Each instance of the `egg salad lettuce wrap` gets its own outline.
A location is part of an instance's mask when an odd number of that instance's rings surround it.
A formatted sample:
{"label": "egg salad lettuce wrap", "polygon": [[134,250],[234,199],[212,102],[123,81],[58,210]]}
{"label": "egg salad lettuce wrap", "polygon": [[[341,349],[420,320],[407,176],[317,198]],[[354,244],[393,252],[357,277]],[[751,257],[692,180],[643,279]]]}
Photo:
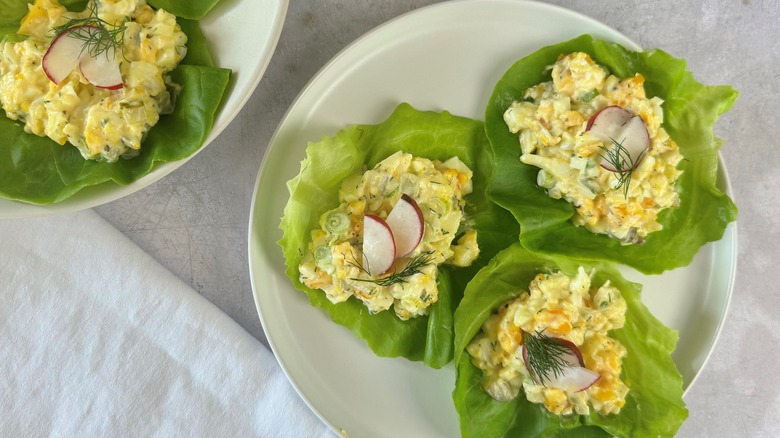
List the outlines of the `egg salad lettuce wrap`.
{"label": "egg salad lettuce wrap", "polygon": [[[452,359],[453,338],[452,317],[466,284],[478,269],[500,250],[516,239],[518,231],[516,222],[509,213],[492,202],[486,194],[487,176],[494,163],[481,122],[449,114],[419,111],[406,104],[400,104],[385,121],[376,125],[351,126],[330,137],[308,145],[300,174],[288,183],[290,195],[280,226],[284,235],[280,241],[286,261],[288,275],[297,289],[305,292],[311,304],[324,310],[333,321],[349,329],[378,355],[385,357],[404,357],[438,369]],[[438,278],[439,300],[431,306],[430,314],[403,321],[390,310],[370,314],[367,308],[353,296],[346,301],[336,304],[330,302],[323,291],[307,288],[300,280],[299,266],[311,237],[311,231],[316,229],[321,215],[339,204],[339,188],[345,179],[375,165],[398,151],[433,160],[443,161],[455,155],[473,171],[473,192],[466,196],[465,214],[477,233],[480,255],[471,266],[462,269],[440,264]]]}
{"label": "egg salad lettuce wrap", "polygon": [[[512,212],[521,225],[520,242],[530,251],[620,262],[647,274],[652,274],[687,265],[703,244],[721,239],[726,226],[737,218],[737,208],[729,197],[716,187],[718,168],[718,152],[721,142],[713,133],[713,126],[717,118],[731,107],[738,93],[730,86],[705,86],[695,80],[683,61],[660,50],[633,52],[619,45],[593,39],[586,34],[572,40],[543,48],[516,62],[496,84],[485,113],[486,132],[495,155],[496,164],[491,177],[490,192],[495,201]],[[663,99],[663,126],[679,147],[683,159],[678,168],[683,171],[677,182],[680,207],[665,209],[657,218],[663,229],[650,234],[642,245],[623,245],[616,239],[593,233],[572,223],[575,208],[563,199],[553,199],[537,183],[538,168],[521,163],[518,136],[510,132],[503,118],[504,113],[514,102],[524,100],[525,89],[550,79],[550,67],[563,53],[584,52],[618,78],[625,78],[639,73],[645,77],[644,87],[649,97],[656,96]]]}
{"label": "egg salad lettuce wrap", "polygon": [[[21,124],[2,116],[0,120],[0,196],[35,204],[49,204],[59,202],[87,187],[112,181],[117,184],[127,185],[151,172],[158,163],[174,161],[188,157],[200,148],[211,131],[215,117],[228,85],[231,73],[228,69],[215,67],[204,37],[197,21],[215,4],[215,0],[197,0],[189,2],[174,2],[162,0],[149,0],[149,4],[156,8],[164,8],[178,17],[177,21],[188,37],[187,54],[181,63],[171,74],[171,79],[182,87],[177,97],[173,113],[162,117],[143,140],[140,156],[111,163],[84,160],[77,149],[68,145],[62,146],[49,139],[25,133]],[[28,0],[0,0],[0,38],[19,38],[15,33],[27,10]],[[83,10],[88,2],[81,0],[65,0],[60,3],[73,11]]]}
{"label": "egg salad lettuce wrap", "polygon": [[[688,415],[682,396],[682,378],[671,358],[678,337],[676,332],[664,326],[641,302],[640,285],[625,280],[615,268],[605,262],[585,262],[560,256],[532,254],[516,243],[501,252],[469,282],[455,315],[455,362],[457,370],[457,379],[453,399],[460,418],[462,436],[486,438],[503,437],[557,437],[561,436],[584,437],[646,437],[673,436]],[[529,402],[522,392],[509,402],[497,402],[482,389],[483,372],[473,365],[466,347],[480,330],[484,321],[504,302],[521,294],[539,272],[550,273],[559,270],[570,276],[575,274],[581,265],[588,272],[593,269],[592,283],[596,288],[608,280],[619,290],[626,303],[624,327],[608,332],[627,349],[627,355],[623,358],[621,379],[630,387],[624,405],[618,414],[601,415],[592,409],[588,415],[571,415],[557,416],[548,412],[542,405]]]}

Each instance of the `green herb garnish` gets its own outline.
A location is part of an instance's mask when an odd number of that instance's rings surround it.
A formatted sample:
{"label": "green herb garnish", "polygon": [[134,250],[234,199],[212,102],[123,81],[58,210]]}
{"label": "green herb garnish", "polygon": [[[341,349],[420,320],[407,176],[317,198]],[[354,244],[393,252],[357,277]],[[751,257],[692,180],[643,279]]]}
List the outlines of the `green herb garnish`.
{"label": "green herb garnish", "polygon": [[550,337],[541,332],[534,334],[524,332],[524,340],[526,351],[526,365],[529,371],[532,375],[540,384],[545,385],[545,381],[549,381],[551,377],[558,377],[563,373],[564,369],[572,366],[566,359],[567,356],[572,354],[571,346],[560,339]]}
{"label": "green herb garnish", "polygon": [[94,58],[104,53],[108,57],[112,50],[122,46],[126,27],[125,25],[118,26],[101,19],[98,14],[98,4],[94,2],[90,2],[87,7],[89,15],[83,18],[72,18],[62,25],[54,27],[52,31],[55,38],[67,31],[71,36],[84,41],[82,51],[86,50]]}
{"label": "green herb garnish", "polygon": [[605,153],[599,155],[615,169],[614,173],[617,181],[616,189],[623,187],[624,198],[628,199],[628,191],[633,171],[639,159],[634,160],[628,150],[619,142],[614,139],[610,138],[613,144],[612,149],[605,146],[599,146]]}
{"label": "green herb garnish", "polygon": [[[391,286],[393,285],[407,282],[407,278],[420,272],[423,267],[429,264],[433,261],[433,251],[426,252],[423,252],[412,258],[403,270],[378,279],[369,279],[351,278],[351,280],[355,281],[375,283],[380,286]],[[368,272],[362,265],[352,262],[353,266],[357,266],[360,270],[368,274]]]}

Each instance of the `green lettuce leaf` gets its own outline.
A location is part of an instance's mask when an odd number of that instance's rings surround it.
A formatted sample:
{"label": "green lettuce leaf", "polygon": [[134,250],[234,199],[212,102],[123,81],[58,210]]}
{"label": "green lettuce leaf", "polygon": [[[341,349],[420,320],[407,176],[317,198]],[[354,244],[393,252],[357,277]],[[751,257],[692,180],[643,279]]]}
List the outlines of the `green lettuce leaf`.
{"label": "green lettuce leaf", "polygon": [[[738,93],[729,86],[705,86],[696,81],[686,69],[685,61],[658,50],[632,52],[616,44],[592,39],[584,35],[572,40],[543,48],[515,63],[496,84],[485,113],[486,131],[495,155],[496,163],[490,188],[494,201],[510,210],[521,225],[520,241],[529,250],[591,259],[617,261],[649,274],[688,265],[702,244],[720,239],[728,223],[736,220],[737,208],[728,196],[716,187],[720,141],[714,136],[712,128],[718,116],[730,109]],[[559,55],[582,50],[618,77],[626,77],[638,73],[644,75],[646,94],[664,99],[664,127],[679,146],[684,159],[679,167],[684,171],[678,182],[681,207],[661,212],[658,218],[664,229],[650,234],[643,245],[622,246],[617,240],[574,226],[570,220],[575,211],[567,201],[551,199],[536,183],[537,168],[520,162],[518,137],[510,132],[503,120],[503,112],[516,100],[522,100],[524,92],[528,87],[551,79],[546,67],[554,63]]]}
{"label": "green lettuce leaf", "polygon": [[[682,399],[682,378],[670,356],[677,342],[677,333],[659,322],[640,301],[641,286],[624,279],[616,269],[606,262],[591,263],[559,256],[533,254],[524,249],[518,242],[500,253],[474,277],[465,290],[465,294],[455,314],[455,358],[457,377],[453,399],[460,418],[462,436],[483,438],[506,437],[602,436],[637,437],[673,436],[687,417],[688,412]],[[587,270],[594,269],[593,286],[599,286],[608,280],[619,289],[627,303],[626,321],[624,327],[610,332],[612,336],[623,344],[629,352],[623,362],[622,378],[630,388],[625,405],[618,415],[601,416],[593,411],[587,416],[558,417],[546,411],[542,405],[528,402],[523,393],[511,402],[497,402],[481,389],[482,372],[471,363],[466,347],[485,321],[502,303],[519,295],[526,288],[537,273],[561,270],[568,275],[574,275],[580,265]]]}
{"label": "green lettuce leaf", "polygon": [[[47,204],[60,202],[86,187],[104,183],[129,184],[151,172],[159,163],[179,160],[188,157],[200,148],[210,132],[230,79],[231,70],[214,67],[206,42],[197,22],[181,19],[181,27],[188,37],[188,54],[172,75],[173,81],[182,86],[173,114],[162,116],[144,141],[139,156],[128,160],[121,159],[114,164],[83,159],[76,148],[68,144],[61,146],[47,138],[24,133],[22,124],[0,115],[0,196],[35,204]],[[25,0],[0,0],[0,17],[0,30],[5,23],[12,23],[15,31],[27,9]],[[70,9],[79,10],[84,7],[85,1],[62,1]]]}
{"label": "green lettuce leaf", "polygon": [[[487,178],[493,162],[481,122],[444,113],[418,111],[407,104],[400,104],[388,119],[378,125],[357,125],[340,131],[332,137],[308,145],[300,174],[288,183],[290,195],[280,226],[284,235],[280,241],[287,264],[286,273],[298,289],[306,293],[311,304],[324,310],[333,321],[352,330],[357,337],[364,340],[377,355],[385,357],[403,357],[416,361],[423,360],[426,365],[438,368],[451,361],[453,351],[453,314],[468,280],[500,250],[516,239],[519,226],[509,213],[492,202],[486,194]],[[439,301],[432,306],[429,316],[402,321],[390,310],[371,315],[363,304],[353,297],[342,303],[332,304],[322,291],[307,288],[299,280],[298,267],[310,239],[310,231],[317,228],[320,214],[338,205],[338,191],[342,181],[349,176],[363,172],[364,165],[370,168],[397,151],[404,151],[414,155],[443,161],[455,155],[474,171],[473,193],[467,196],[466,213],[474,222],[481,251],[478,260],[469,268],[454,268],[443,264],[439,271]]]}

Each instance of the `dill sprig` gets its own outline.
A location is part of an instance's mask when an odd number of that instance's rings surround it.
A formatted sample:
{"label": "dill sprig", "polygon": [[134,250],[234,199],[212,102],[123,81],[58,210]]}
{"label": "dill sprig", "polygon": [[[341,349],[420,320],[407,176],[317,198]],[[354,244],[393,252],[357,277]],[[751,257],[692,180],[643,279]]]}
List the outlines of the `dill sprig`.
{"label": "dill sprig", "polygon": [[571,366],[565,357],[572,354],[571,347],[561,340],[556,338],[550,337],[541,332],[536,332],[536,334],[524,333],[524,340],[526,351],[526,365],[529,371],[538,382],[543,385],[553,377],[557,377],[562,374],[564,369]]}
{"label": "dill sprig", "polygon": [[614,173],[617,183],[615,187],[617,189],[622,187],[624,196],[627,200],[628,193],[633,171],[638,161],[639,157],[636,160],[632,158],[628,150],[624,147],[622,143],[610,137],[613,147],[609,148],[603,145],[599,147],[605,152],[599,156],[607,161],[615,170]]}
{"label": "dill sprig", "polygon": [[104,53],[108,58],[111,49],[116,49],[122,45],[126,26],[122,25],[118,26],[108,22],[100,18],[98,12],[98,4],[95,2],[89,2],[87,8],[89,15],[82,18],[72,18],[62,25],[54,27],[52,30],[54,38],[66,32],[78,39],[84,41],[82,51],[86,50],[94,58]]}
{"label": "dill sprig", "polygon": [[[423,252],[412,258],[406,266],[400,271],[381,278],[369,279],[351,278],[351,280],[355,281],[375,283],[380,286],[391,286],[393,285],[407,282],[407,278],[420,272],[423,267],[430,264],[433,260],[433,251],[429,251],[427,252]],[[370,275],[368,271],[360,264],[353,262],[348,262],[357,267],[363,272]]]}

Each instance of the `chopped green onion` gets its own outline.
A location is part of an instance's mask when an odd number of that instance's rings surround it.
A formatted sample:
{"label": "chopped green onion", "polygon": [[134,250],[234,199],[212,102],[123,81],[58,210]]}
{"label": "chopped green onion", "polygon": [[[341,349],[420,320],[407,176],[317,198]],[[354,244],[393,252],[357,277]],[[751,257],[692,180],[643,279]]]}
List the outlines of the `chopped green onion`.
{"label": "chopped green onion", "polygon": [[314,257],[317,265],[322,266],[326,266],[332,264],[332,253],[330,247],[323,245],[316,247],[314,253]]}
{"label": "chopped green onion", "polygon": [[548,189],[552,188],[555,184],[555,180],[552,174],[541,168],[537,175],[537,184],[541,187]]}
{"label": "chopped green onion", "polygon": [[335,234],[339,234],[345,231],[349,228],[350,224],[350,220],[347,214],[343,212],[339,211],[334,211],[329,213],[325,221],[325,229],[331,233]]}

